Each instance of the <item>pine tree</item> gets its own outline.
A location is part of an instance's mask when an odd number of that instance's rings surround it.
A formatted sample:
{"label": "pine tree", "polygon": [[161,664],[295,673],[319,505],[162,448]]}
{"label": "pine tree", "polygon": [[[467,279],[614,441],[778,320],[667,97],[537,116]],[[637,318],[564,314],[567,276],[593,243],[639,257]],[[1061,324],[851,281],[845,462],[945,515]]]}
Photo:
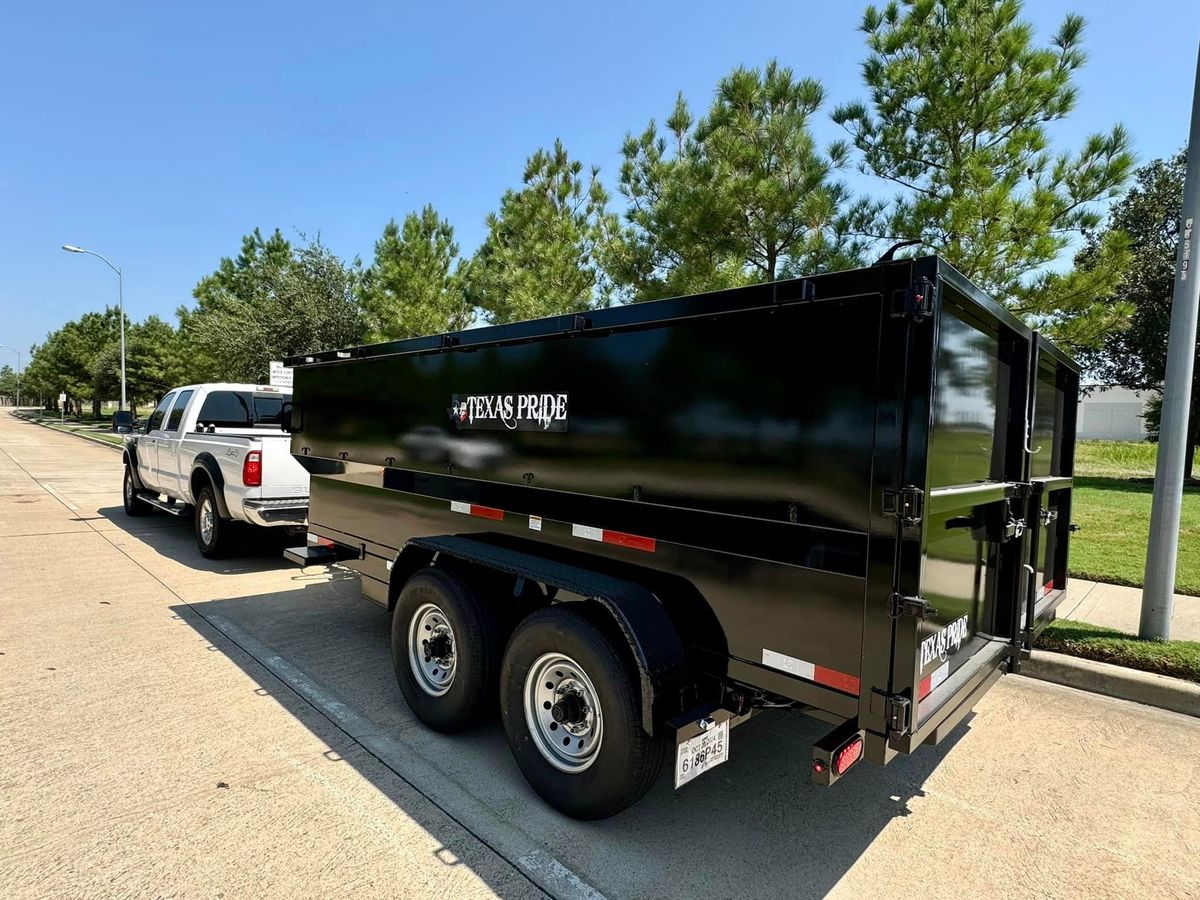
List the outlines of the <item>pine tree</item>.
{"label": "pine tree", "polygon": [[839,142],[822,153],[812,137],[808,122],[825,101],[823,88],[815,79],[799,78],[772,59],[763,70],[738,67],[720,81],[707,115],[696,121],[681,94],[661,136],[654,121],[638,136],[625,136],[620,190],[629,202],[624,240],[609,256],[611,270],[634,299],[694,292],[859,264],[865,240],[856,233],[874,210],[867,201],[854,202],[846,185],[833,176],[844,163],[849,148]]}
{"label": "pine tree", "polygon": [[364,273],[359,288],[370,340],[383,341],[464,329],[472,320],[472,311],[465,294],[465,261],[460,258],[452,226],[440,217],[431,204],[420,212],[407,214],[401,227],[392,219],[375,245],[374,262]]}
{"label": "pine tree", "polygon": [[1031,25],[1020,18],[1021,0],[906,0],[866,9],[861,25],[870,51],[861,68],[871,99],[838,107],[833,118],[847,129],[861,154],[862,168],[899,189],[887,212],[885,231],[896,239],[912,239],[941,254],[968,277],[1030,321],[1047,327],[1069,346],[1093,344],[1128,318],[1130,306],[1100,298],[1101,287],[1116,281],[1129,261],[1128,245],[1120,232],[1109,232],[1091,271],[1056,273],[1048,269],[1079,236],[1102,223],[1102,202],[1118,194],[1134,167],[1128,135],[1122,126],[1086,138],[1078,152],[1052,151],[1048,126],[1070,115],[1079,94],[1072,78],[1086,60],[1081,44],[1085,20],[1069,14],[1048,46],[1037,46]]}
{"label": "pine tree", "polygon": [[581,161],[572,160],[559,140],[551,151],[539,150],[528,159],[521,189],[505,191],[499,211],[487,217],[488,234],[472,260],[468,282],[470,302],[482,309],[490,322],[499,323],[579,311],[609,305],[613,289],[602,269],[600,257],[618,224],[606,207],[608,198],[594,167],[585,175]]}

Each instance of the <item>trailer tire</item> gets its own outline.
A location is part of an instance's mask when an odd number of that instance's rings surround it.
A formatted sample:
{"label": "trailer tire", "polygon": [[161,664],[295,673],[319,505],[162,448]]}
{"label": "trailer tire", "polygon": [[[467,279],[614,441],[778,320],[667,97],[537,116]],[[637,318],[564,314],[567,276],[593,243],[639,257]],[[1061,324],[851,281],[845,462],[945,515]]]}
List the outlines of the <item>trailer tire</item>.
{"label": "trailer tire", "polygon": [[213,487],[210,483],[204,483],[197,494],[194,512],[194,523],[195,537],[198,549],[205,558],[218,559],[227,557],[232,554],[236,545],[236,523],[231,520],[222,518]]}
{"label": "trailer tire", "polygon": [[464,575],[441,568],[424,568],[409,578],[400,593],[392,619],[391,644],[395,672],[400,690],[413,714],[432,730],[452,734],[475,725],[495,709],[496,687],[504,637],[496,614],[490,605],[485,586]]}
{"label": "trailer tire", "polygon": [[667,741],[648,735],[642,727],[638,681],[632,665],[603,630],[568,604],[536,610],[517,627],[507,646],[501,672],[501,714],[511,753],[531,786],[549,805],[574,818],[592,820],[610,817],[638,801],[655,782],[667,757]]}
{"label": "trailer tire", "polygon": [[126,464],[124,472],[123,487],[123,504],[125,513],[130,516],[142,516],[148,514],[153,508],[140,497],[130,466]]}

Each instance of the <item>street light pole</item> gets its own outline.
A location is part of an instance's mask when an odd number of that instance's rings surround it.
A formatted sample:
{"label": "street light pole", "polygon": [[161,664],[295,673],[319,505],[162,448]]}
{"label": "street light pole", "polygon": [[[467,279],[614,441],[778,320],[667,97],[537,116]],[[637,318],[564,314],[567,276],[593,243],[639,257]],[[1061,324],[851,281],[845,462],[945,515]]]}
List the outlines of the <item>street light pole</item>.
{"label": "street light pole", "polygon": [[17,377],[16,404],[18,409],[20,406],[20,390],[21,380],[22,362],[21,351],[17,348],[6,345],[0,345],[0,348],[9,349],[16,353],[18,362],[16,377]]}
{"label": "street light pole", "polygon": [[104,257],[95,252],[71,245],[63,245],[62,249],[69,252],[91,255],[101,260],[117,274],[119,295],[120,335],[120,369],[121,395],[119,409],[123,411],[126,407],[126,363],[125,340],[125,318],[123,308],[123,277],[121,269],[115,266]]}
{"label": "street light pole", "polygon": [[1171,631],[1189,414],[1200,307],[1200,223],[1200,61],[1198,57],[1180,227],[1180,235],[1168,341],[1168,350],[1162,400],[1159,442],[1153,493],[1139,636],[1150,639],[1169,639]]}

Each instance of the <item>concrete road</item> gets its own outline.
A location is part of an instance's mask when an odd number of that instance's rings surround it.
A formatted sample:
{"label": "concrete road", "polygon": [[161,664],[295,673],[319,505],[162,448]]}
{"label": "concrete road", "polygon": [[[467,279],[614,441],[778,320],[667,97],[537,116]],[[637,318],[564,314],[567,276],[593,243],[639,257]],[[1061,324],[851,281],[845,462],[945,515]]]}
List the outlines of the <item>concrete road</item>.
{"label": "concrete road", "polygon": [[863,766],[830,790],[811,787],[805,773],[810,745],[825,727],[798,715],[764,714],[733,733],[731,762],[676,794],[667,774],[638,806],[604,823],[576,824],[543,806],[512,764],[498,724],[451,739],[416,724],[400,699],[390,667],[386,613],[359,596],[356,580],[337,570],[298,570],[280,562],[277,543],[259,541],[240,559],[214,564],[197,555],[188,524],[161,515],[127,520],[121,510],[119,456],[112,450],[0,415],[0,897],[181,896],[269,897],[382,896],[730,897],[1199,896],[1200,885],[1200,721],[1016,677],[1003,678],[950,740],[883,768]]}

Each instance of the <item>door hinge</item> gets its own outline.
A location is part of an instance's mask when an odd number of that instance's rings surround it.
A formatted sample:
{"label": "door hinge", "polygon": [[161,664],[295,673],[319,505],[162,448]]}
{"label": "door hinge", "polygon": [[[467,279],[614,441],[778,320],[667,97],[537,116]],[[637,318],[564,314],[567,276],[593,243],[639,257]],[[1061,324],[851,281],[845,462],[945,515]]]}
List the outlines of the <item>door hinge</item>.
{"label": "door hinge", "polygon": [[891,611],[892,618],[898,618],[905,615],[910,615],[923,620],[936,614],[937,610],[929,605],[924,598],[917,596],[907,596],[897,592],[891,595],[892,604]]}
{"label": "door hinge", "polygon": [[923,518],[924,493],[922,489],[909,485],[898,490],[884,489],[882,512],[885,517],[900,519],[904,526],[913,526],[919,524]]}

